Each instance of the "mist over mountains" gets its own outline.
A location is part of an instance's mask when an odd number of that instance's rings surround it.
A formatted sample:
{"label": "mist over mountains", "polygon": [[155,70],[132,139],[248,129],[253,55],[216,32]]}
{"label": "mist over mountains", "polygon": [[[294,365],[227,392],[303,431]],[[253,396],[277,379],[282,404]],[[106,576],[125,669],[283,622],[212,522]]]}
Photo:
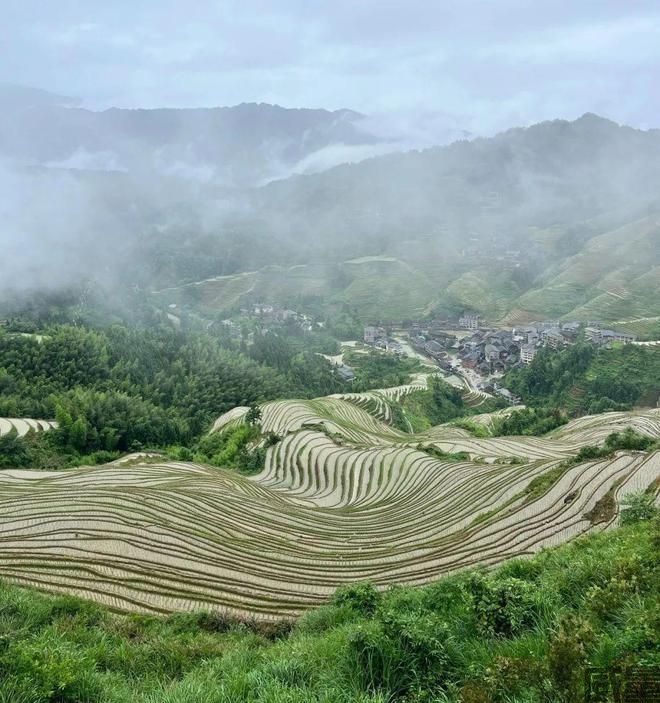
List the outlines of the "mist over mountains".
{"label": "mist over mountains", "polygon": [[[567,316],[603,295],[616,293],[607,305],[581,311],[606,317],[657,314],[660,229],[660,131],[631,129],[589,113],[573,122],[558,120],[510,130],[491,138],[458,141],[449,145],[359,159],[394,147],[384,136],[362,129],[370,121],[353,111],[293,110],[263,104],[211,109],[90,111],[70,106],[73,100],[16,88],[4,91],[0,125],[0,210],[2,214],[0,289],[55,290],[87,280],[115,289],[129,285],[158,290],[194,284],[204,306],[221,313],[255,298],[280,298],[279,303],[321,295],[354,308],[367,319],[382,314],[409,316],[474,308],[494,319],[524,320],[543,315]],[[588,255],[599,237],[610,237],[618,257]],[[314,172],[284,178],[297,170]]]}
{"label": "mist over mountains", "polygon": [[371,134],[362,125],[365,116],[350,110],[287,109],[269,104],[242,104],[234,107],[136,110],[118,109],[95,111],[74,107],[72,99],[18,86],[0,86],[0,156],[22,163],[67,169],[113,171],[178,176],[190,180],[233,187],[250,187],[298,172],[313,171],[378,152],[377,145],[388,140]]}

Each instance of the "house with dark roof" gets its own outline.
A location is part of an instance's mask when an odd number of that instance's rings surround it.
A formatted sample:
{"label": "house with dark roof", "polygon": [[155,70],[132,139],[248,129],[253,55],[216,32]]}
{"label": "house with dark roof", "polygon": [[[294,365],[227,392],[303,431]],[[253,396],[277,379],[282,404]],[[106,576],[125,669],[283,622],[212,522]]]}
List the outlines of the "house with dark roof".
{"label": "house with dark roof", "polygon": [[444,348],[439,342],[434,340],[429,340],[431,341],[426,342],[424,346],[425,351],[432,356],[437,356],[441,354],[445,354]]}
{"label": "house with dark roof", "polygon": [[355,377],[355,373],[353,369],[346,365],[342,364],[337,366],[335,370],[338,376],[344,381],[348,382],[353,381]]}
{"label": "house with dark roof", "polygon": [[603,343],[618,342],[622,342],[626,344],[635,342],[637,338],[635,335],[607,329],[600,331],[600,336]]}

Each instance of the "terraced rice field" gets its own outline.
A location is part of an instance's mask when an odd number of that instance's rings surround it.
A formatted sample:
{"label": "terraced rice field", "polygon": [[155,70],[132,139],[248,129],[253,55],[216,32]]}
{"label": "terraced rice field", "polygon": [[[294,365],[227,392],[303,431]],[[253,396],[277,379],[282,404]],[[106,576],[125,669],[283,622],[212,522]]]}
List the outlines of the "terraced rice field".
{"label": "terraced rice field", "polygon": [[[419,373],[408,384],[358,393],[342,393],[312,400],[296,400],[274,401],[261,405],[262,416],[261,425],[263,431],[281,434],[294,431],[310,425],[323,425],[329,433],[343,434],[353,441],[378,441],[378,436],[389,439],[409,439],[410,435],[392,429],[388,424],[391,420],[392,412],[389,401],[396,401],[410,393],[428,388],[428,379],[435,374]],[[239,406],[220,416],[213,425],[212,432],[221,431],[244,421],[249,408],[245,406]],[[465,389],[464,399],[469,406],[478,406],[491,396],[479,391],[469,391]],[[348,407],[347,402],[356,407]]]}
{"label": "terraced rice field", "polygon": [[[415,376],[409,384],[359,393],[336,394],[312,400],[290,400],[269,402],[261,405],[262,416],[261,425],[263,432],[273,432],[283,434],[297,430],[307,425],[322,425],[329,433],[344,434],[350,439],[356,441],[370,441],[381,435],[390,439],[409,436],[390,428],[387,424],[391,419],[391,408],[388,401],[397,400],[409,393],[427,388],[429,374],[420,373]],[[219,431],[244,421],[249,408],[245,406],[239,406],[220,416],[213,425],[212,432]]]}
{"label": "terraced rice field", "polygon": [[23,437],[31,431],[38,432],[47,431],[56,427],[58,424],[53,421],[29,419],[5,418],[0,418],[0,437],[15,431],[19,437]]}
{"label": "terraced rice field", "polygon": [[[544,494],[532,500],[524,491],[532,480],[555,467],[580,446],[596,443],[614,429],[630,425],[647,434],[660,437],[660,409],[641,413],[612,413],[578,420],[545,437],[476,439],[460,428],[445,424],[419,435],[408,435],[391,428],[375,408],[364,409],[351,398],[332,397],[306,401],[286,401],[264,404],[262,425],[282,434],[282,440],[268,450],[264,472],[252,478],[224,470],[182,462],[112,464],[50,473],[23,471],[0,471],[0,577],[47,590],[77,593],[121,610],[160,612],[206,608],[262,618],[291,617],[326,600],[339,584],[367,579],[382,587],[395,583],[423,584],[446,573],[477,564],[490,565],[569,540],[586,531],[606,529],[616,521],[616,509],[595,525],[587,515],[602,498],[645,489],[660,477],[660,453],[621,453],[611,458],[570,466]],[[452,447],[481,458],[525,457],[519,464],[439,460],[417,446]],[[241,421],[241,411],[225,416],[220,426]]]}

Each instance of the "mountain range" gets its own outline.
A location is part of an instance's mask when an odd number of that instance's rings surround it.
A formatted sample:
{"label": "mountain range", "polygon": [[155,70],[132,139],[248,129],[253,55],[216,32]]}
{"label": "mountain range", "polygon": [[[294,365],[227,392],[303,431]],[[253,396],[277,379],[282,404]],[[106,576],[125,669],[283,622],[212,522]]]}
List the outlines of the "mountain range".
{"label": "mountain range", "polygon": [[109,109],[97,111],[77,107],[73,99],[19,86],[0,86],[0,156],[22,163],[65,169],[131,172],[147,175],[169,175],[206,183],[245,187],[263,183],[292,173],[319,169],[371,151],[382,139],[371,134],[362,127],[364,116],[351,110],[287,109],[276,105],[248,103],[230,107],[183,109]]}
{"label": "mountain range", "polygon": [[243,265],[241,277],[222,276],[197,286],[211,306],[229,309],[247,298],[323,296],[351,306],[368,320],[476,311],[493,321],[517,324],[548,318],[657,322],[660,304],[660,130],[638,131],[590,114],[571,122],[558,120],[509,131],[492,138],[457,142],[445,147],[384,156],[306,176],[277,181],[249,193],[248,214],[239,219],[244,230],[254,233],[271,249],[277,241],[281,255],[273,254],[270,262],[286,267],[259,271]]}
{"label": "mountain range", "polygon": [[[629,325],[643,333],[660,319],[660,130],[636,130],[588,113],[573,121],[556,120],[507,131],[490,138],[467,139],[425,150],[390,153],[328,168],[334,160],[391,146],[362,128],[365,118],[354,111],[292,110],[265,104],[196,110],[109,110],[97,112],[74,107],[71,99],[33,91],[0,89],[0,177],[5,225],[0,237],[5,256],[0,278],[9,287],[61,286],[91,277],[163,291],[164,301],[183,301],[210,314],[227,314],[248,302],[263,301],[295,306],[321,302],[343,305],[363,320],[457,314],[468,309],[510,326],[544,318],[595,319]],[[291,176],[297,170],[320,170]]]}

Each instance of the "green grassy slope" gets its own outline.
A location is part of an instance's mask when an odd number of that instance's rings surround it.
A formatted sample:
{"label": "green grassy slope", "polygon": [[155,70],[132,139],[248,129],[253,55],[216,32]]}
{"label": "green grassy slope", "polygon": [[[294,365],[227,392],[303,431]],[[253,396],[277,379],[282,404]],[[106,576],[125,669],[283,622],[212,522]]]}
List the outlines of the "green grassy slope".
{"label": "green grassy slope", "polygon": [[163,304],[182,303],[208,311],[229,313],[254,302],[269,303],[295,307],[307,298],[322,297],[329,303],[345,303],[356,309],[364,319],[389,319],[423,315],[435,295],[433,283],[426,275],[406,262],[393,257],[375,256],[354,259],[335,265],[299,265],[290,267],[270,266],[258,271],[218,277],[179,287],[160,291],[157,295]]}
{"label": "green grassy slope", "polygon": [[[660,229],[657,216],[649,216],[608,231],[601,222],[588,222],[575,232],[559,227],[546,229],[530,228],[528,235],[530,244],[548,264],[538,276],[533,270],[537,265],[529,262],[518,267],[489,257],[472,259],[453,250],[439,254],[427,235],[403,240],[390,246],[396,255],[365,256],[336,263],[313,263],[295,266],[269,266],[255,271],[219,277],[162,291],[157,296],[163,304],[182,303],[216,313],[229,313],[253,302],[266,302],[294,307],[312,298],[331,304],[348,304],[363,320],[415,318],[434,312],[452,315],[468,310],[477,310],[489,320],[514,325],[549,318],[589,320],[593,319],[624,324],[629,321],[660,317]],[[640,327],[640,333],[648,335],[653,326]]]}
{"label": "green grassy slope", "polygon": [[458,307],[469,310],[477,310],[492,320],[498,319],[509,310],[521,291],[517,284],[511,278],[509,272],[499,270],[495,267],[481,267],[468,271],[456,279],[447,287],[446,292]]}
{"label": "green grassy slope", "polygon": [[660,251],[660,228],[655,216],[633,222],[615,230],[590,238],[578,254],[571,256],[542,276],[538,284],[515,301],[514,308],[527,314],[529,318],[560,317],[567,319],[580,319],[623,320],[660,314],[660,277],[658,270]]}
{"label": "green grassy slope", "polygon": [[358,309],[364,317],[374,319],[395,319],[405,317],[417,317],[423,315],[434,294],[432,281],[419,271],[402,261],[391,257],[365,257],[344,262],[343,269],[350,280],[349,285],[338,294],[343,301]]}
{"label": "green grassy slope", "polygon": [[162,290],[156,294],[163,304],[181,303],[200,307],[205,310],[228,313],[255,302],[264,303],[295,304],[296,300],[309,296],[323,295],[329,292],[334,272],[324,266],[298,265],[293,267],[271,266],[255,271],[217,277],[178,287]]}

